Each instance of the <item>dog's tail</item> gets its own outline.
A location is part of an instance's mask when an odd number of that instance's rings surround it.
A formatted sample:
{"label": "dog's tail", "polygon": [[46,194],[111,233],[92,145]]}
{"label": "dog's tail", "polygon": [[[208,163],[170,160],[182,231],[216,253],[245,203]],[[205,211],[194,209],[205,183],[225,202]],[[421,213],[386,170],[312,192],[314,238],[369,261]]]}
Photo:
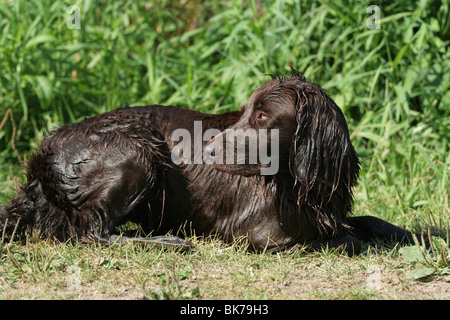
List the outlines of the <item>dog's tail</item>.
{"label": "dog's tail", "polygon": [[0,207],[0,242],[5,243],[11,241],[16,236],[21,237],[27,229],[32,227],[35,221],[35,217],[40,205],[39,204],[42,198],[42,191],[40,183],[37,181],[31,181],[22,186],[18,189],[17,196],[12,201],[10,205],[5,207]]}

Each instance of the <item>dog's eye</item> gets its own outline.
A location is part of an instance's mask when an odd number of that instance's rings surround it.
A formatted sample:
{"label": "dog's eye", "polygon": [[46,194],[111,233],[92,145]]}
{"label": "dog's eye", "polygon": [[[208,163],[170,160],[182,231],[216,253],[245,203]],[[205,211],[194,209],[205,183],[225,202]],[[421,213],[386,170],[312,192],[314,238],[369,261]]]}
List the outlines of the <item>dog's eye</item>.
{"label": "dog's eye", "polygon": [[264,120],[268,119],[267,113],[266,115],[264,112],[260,112],[258,115],[257,119],[260,120]]}

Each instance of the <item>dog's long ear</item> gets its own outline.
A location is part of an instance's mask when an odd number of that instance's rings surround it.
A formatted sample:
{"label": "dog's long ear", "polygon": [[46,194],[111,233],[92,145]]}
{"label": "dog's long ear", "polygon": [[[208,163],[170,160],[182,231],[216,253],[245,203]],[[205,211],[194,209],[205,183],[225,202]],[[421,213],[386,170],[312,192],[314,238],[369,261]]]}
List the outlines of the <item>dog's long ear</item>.
{"label": "dog's long ear", "polygon": [[[345,219],[347,213],[351,210],[352,202],[352,188],[357,178],[359,171],[359,161],[350,140],[347,124],[341,110],[319,85],[307,82],[303,76],[296,81],[297,100],[295,104],[296,112],[297,127],[291,150],[290,169],[298,187],[298,205],[304,204],[308,207],[313,208],[317,214],[324,214],[328,217]],[[335,224],[325,220],[325,224]],[[294,72],[293,77],[297,77]]]}

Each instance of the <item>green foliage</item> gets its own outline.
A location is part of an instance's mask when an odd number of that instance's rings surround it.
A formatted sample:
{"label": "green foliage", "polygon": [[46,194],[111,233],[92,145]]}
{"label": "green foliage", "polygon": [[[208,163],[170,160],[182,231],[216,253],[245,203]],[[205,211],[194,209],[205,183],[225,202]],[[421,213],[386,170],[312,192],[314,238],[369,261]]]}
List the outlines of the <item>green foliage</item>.
{"label": "green foliage", "polygon": [[145,281],[143,288],[144,292],[154,299],[157,300],[186,300],[197,299],[201,297],[200,292],[198,287],[190,288],[181,284],[180,281],[187,279],[191,276],[192,270],[189,268],[185,268],[181,270],[177,270],[177,268],[174,263],[171,269],[169,269],[164,272],[155,272],[153,276],[157,278],[158,287],[152,290],[148,291],[145,286]]}
{"label": "green foliage", "polygon": [[422,240],[422,244],[415,236],[415,245],[406,247],[400,248],[399,252],[405,261],[411,262],[415,265],[413,271],[408,275],[411,279],[424,281],[429,280],[441,275],[445,277],[447,281],[450,281],[450,242],[448,232],[447,235],[447,242],[440,238],[432,238],[429,249],[428,250]]}

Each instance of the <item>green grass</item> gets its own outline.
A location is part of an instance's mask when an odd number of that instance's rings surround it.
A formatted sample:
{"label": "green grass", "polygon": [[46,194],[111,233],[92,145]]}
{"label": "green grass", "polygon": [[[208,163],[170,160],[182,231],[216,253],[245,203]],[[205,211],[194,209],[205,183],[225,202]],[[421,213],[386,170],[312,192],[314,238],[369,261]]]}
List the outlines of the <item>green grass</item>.
{"label": "green grass", "polygon": [[[362,173],[355,194],[355,214],[377,216],[417,232],[430,228],[432,234],[445,238],[450,225],[449,191],[450,147],[450,9],[447,1],[380,2],[382,28],[369,30],[366,26],[368,1],[190,1],[61,1],[0,1],[0,203],[7,204],[14,196],[14,190],[24,178],[22,169],[44,135],[55,126],[127,105],[170,104],[214,114],[238,109],[256,87],[267,80],[266,73],[287,73],[289,61],[310,80],[321,84],[343,110],[348,122],[353,143],[361,159]],[[394,248],[384,246],[368,247],[362,256],[351,259],[329,251],[311,254],[283,253],[272,255],[250,254],[234,246],[229,249],[216,241],[197,241],[198,251],[182,254],[135,247],[105,248],[31,241],[25,246],[13,243],[0,249],[0,298],[171,298],[236,298],[240,299],[305,298],[317,299],[448,298],[439,287],[443,285],[448,266],[447,252],[437,246],[419,262],[406,258]],[[366,290],[367,271],[372,264],[380,267],[384,287],[379,290]],[[81,29],[68,29],[66,7],[75,4],[81,8]],[[81,290],[67,290],[66,281],[73,265],[81,268]],[[431,283],[410,279],[418,267],[433,268]]]}
{"label": "green grass", "polygon": [[384,299],[448,299],[448,283],[442,278],[433,277],[416,281],[413,277],[417,271],[416,262],[403,258],[397,249],[366,247],[363,255],[350,258],[337,252],[325,250],[313,253],[297,252],[282,252],[274,254],[261,254],[247,253],[245,244],[228,246],[216,240],[191,239],[197,247],[194,251],[182,253],[135,245],[107,247],[92,245],[55,244],[48,241],[37,241],[31,238],[25,245],[14,243],[1,248],[0,273],[0,299],[193,299]]}

